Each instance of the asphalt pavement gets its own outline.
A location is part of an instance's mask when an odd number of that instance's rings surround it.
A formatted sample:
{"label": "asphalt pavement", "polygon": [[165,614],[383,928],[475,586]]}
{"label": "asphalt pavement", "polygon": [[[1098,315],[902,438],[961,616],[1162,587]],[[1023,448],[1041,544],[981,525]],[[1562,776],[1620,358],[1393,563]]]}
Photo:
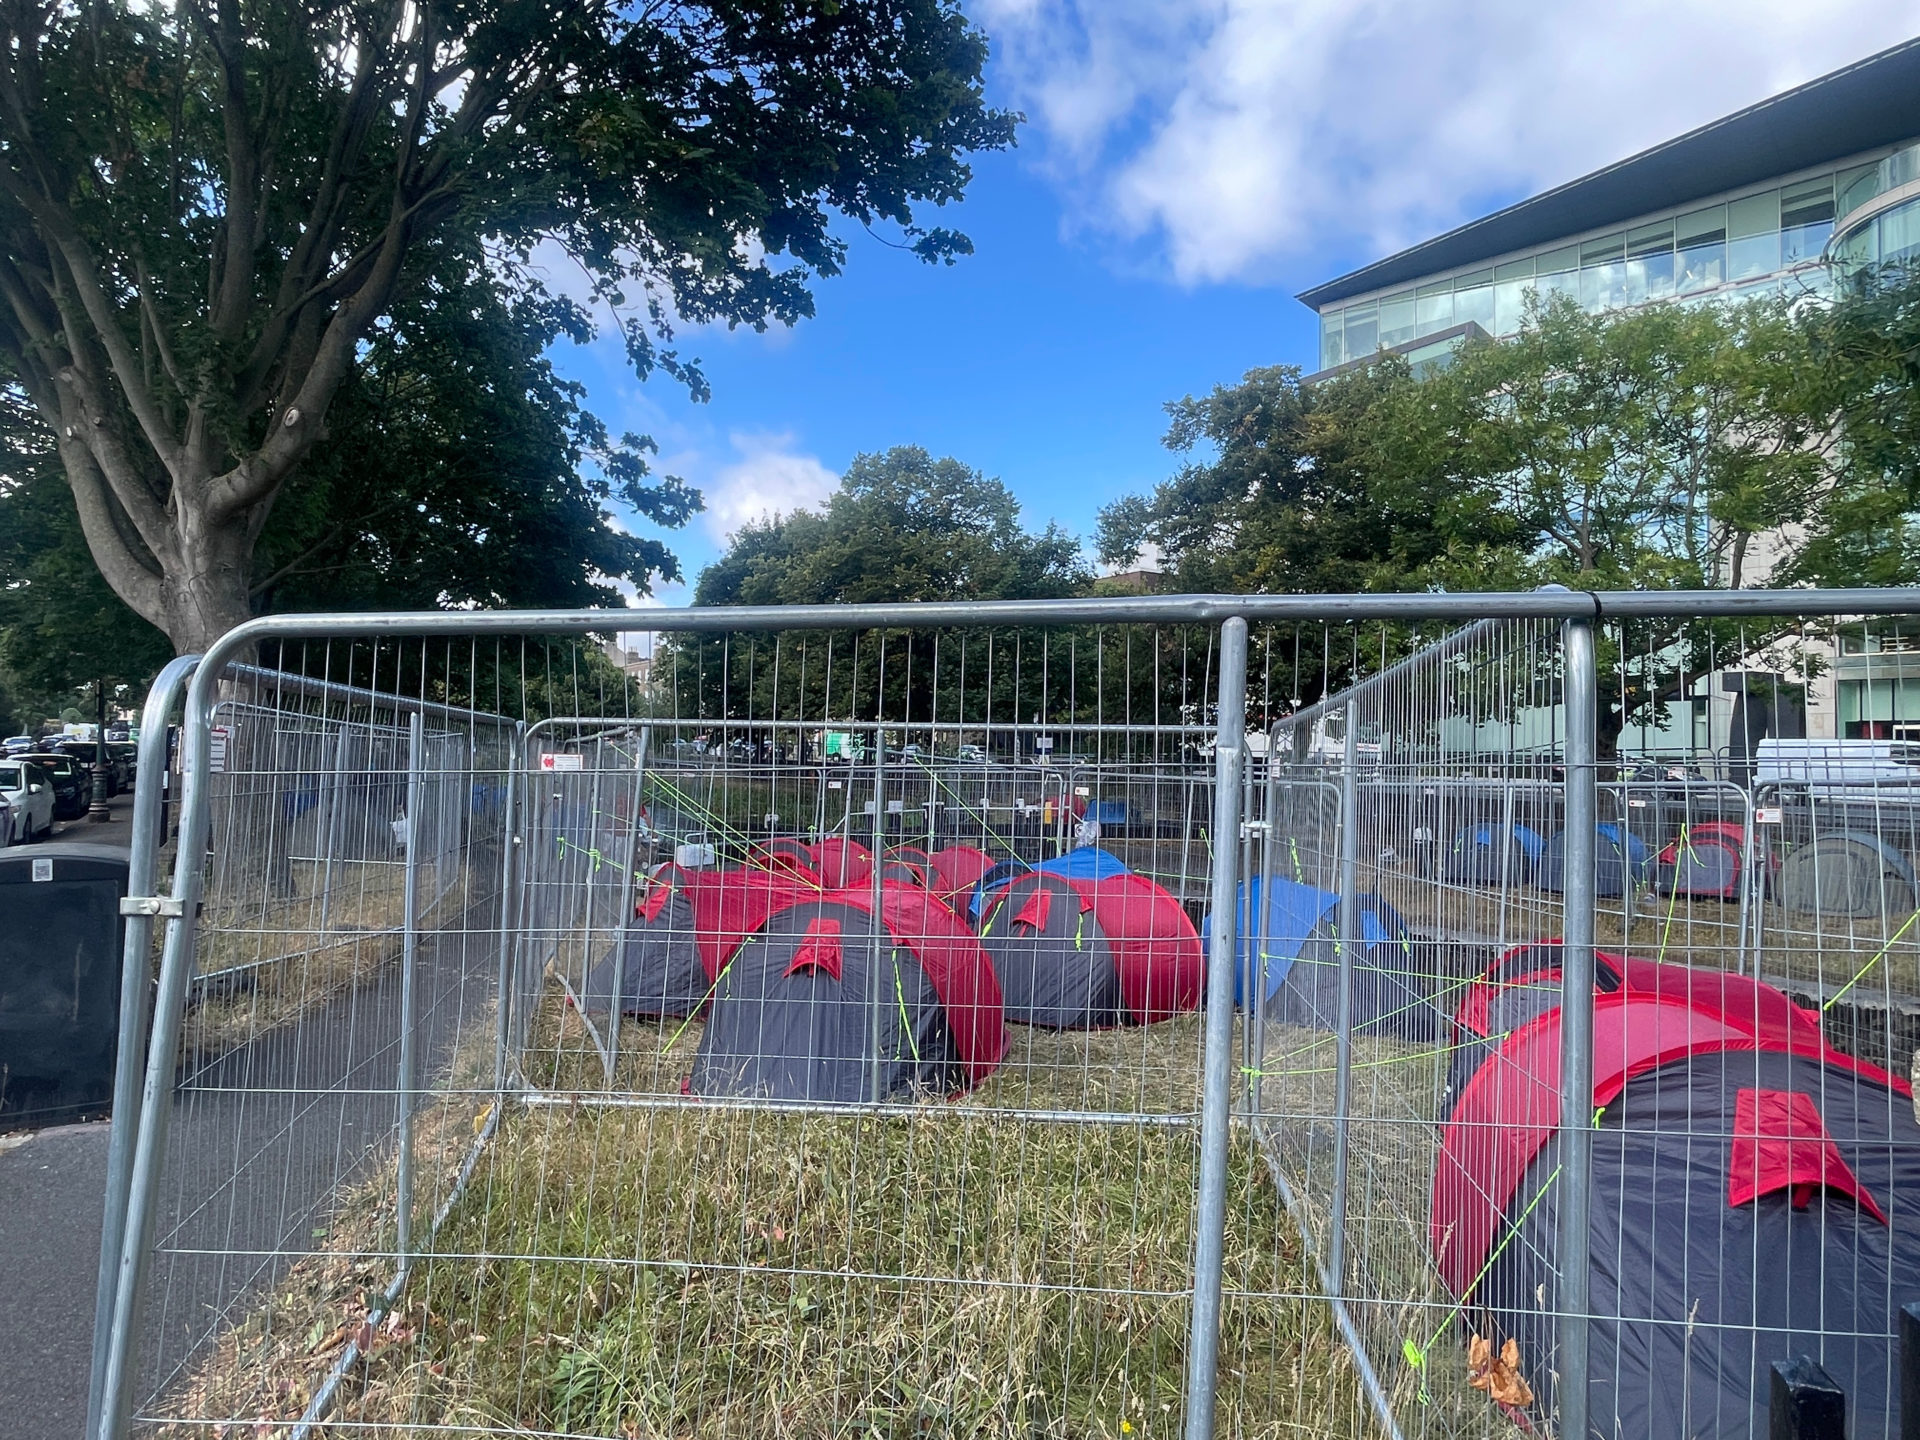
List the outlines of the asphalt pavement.
{"label": "asphalt pavement", "polygon": [[[3,1440],[75,1440],[84,1426],[109,1127],[103,1122],[0,1137],[0,1297],[0,1425]],[[36,852],[73,844],[126,846],[131,842],[130,794],[114,803],[112,820],[101,824],[82,819],[56,823],[54,838],[35,844]]]}

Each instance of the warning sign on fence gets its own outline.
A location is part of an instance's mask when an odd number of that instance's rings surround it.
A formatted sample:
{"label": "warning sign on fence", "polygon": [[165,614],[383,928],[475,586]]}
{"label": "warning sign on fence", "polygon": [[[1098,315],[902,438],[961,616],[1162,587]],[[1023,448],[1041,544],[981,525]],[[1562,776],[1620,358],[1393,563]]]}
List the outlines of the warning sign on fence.
{"label": "warning sign on fence", "polygon": [[584,770],[584,755],[548,752],[542,754],[540,758],[542,770],[550,772],[580,772]]}

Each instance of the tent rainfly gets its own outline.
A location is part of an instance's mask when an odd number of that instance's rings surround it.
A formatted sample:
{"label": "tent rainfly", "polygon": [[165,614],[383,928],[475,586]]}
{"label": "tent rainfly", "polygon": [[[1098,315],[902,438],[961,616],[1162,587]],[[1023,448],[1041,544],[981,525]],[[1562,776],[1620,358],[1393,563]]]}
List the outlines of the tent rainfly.
{"label": "tent rainfly", "polygon": [[1017,877],[1035,871],[1058,875],[1074,881],[1095,881],[1131,873],[1126,863],[1106,850],[1093,846],[1082,846],[1030,865],[1019,859],[1002,860],[982,875],[975,886],[970,904],[970,913],[977,917],[984,911],[987,898],[992,892],[1009,884]]}
{"label": "tent rainfly", "polygon": [[1501,883],[1503,869],[1508,883],[1525,884],[1530,882],[1545,850],[1545,842],[1538,832],[1523,824],[1480,824],[1462,827],[1453,838],[1446,864],[1446,878],[1450,883],[1479,886],[1494,886]]}
{"label": "tent rainfly", "polygon": [[[1338,941],[1340,896],[1276,876],[1261,919],[1262,880],[1255,876],[1239,888],[1240,915],[1236,989],[1241,1004],[1246,1004],[1256,976],[1263,987],[1268,1020],[1326,1030],[1338,1028],[1341,960]],[[1396,911],[1376,894],[1356,897],[1360,938],[1351,969],[1351,1017],[1354,1034],[1395,1036],[1416,1041],[1431,1040],[1438,1032],[1441,1018],[1429,999],[1426,980],[1417,973],[1410,933]],[[1211,935],[1211,916],[1202,934]]]}
{"label": "tent rainfly", "polygon": [[719,978],[688,1085],[691,1094],[852,1103],[904,1094],[953,1094],[979,1083],[1000,1063],[1008,1044],[997,977],[975,937],[924,889],[886,885],[876,915],[871,891],[848,889],[786,900],[743,943]]}
{"label": "tent rainfly", "polygon": [[[1920,1290],[1920,1131],[1907,1083],[1826,1046],[1818,1018],[1772,988],[1741,976],[1604,956],[1594,1001],[1594,1125],[1589,1182],[1589,1409],[1607,1432],[1659,1440],[1729,1440],[1767,1433],[1770,1363],[1815,1354],[1846,1392],[1850,1435],[1888,1437],[1901,1433],[1893,1361],[1898,1308]],[[1498,1034],[1464,1028],[1480,1059],[1452,1094],[1433,1180],[1431,1238],[1437,1269],[1477,1334],[1515,1342],[1536,1403],[1512,1414],[1518,1435],[1547,1433],[1556,1408],[1551,1295],[1559,1268],[1560,1007],[1551,945],[1507,954],[1465,1000]]]}
{"label": "tent rainfly", "polygon": [[[1651,857],[1648,848],[1638,837],[1627,833],[1617,824],[1601,823],[1596,826],[1596,895],[1610,897],[1623,895],[1629,883],[1636,889],[1645,884]],[[1567,831],[1561,829],[1548,840],[1540,865],[1537,883],[1540,889],[1553,892],[1565,892]]]}
{"label": "tent rainfly", "polygon": [[1815,916],[1905,918],[1920,904],[1920,892],[1913,867],[1904,855],[1876,836],[1864,832],[1850,831],[1822,837],[1791,851],[1780,866],[1779,899],[1787,909]]}
{"label": "tent rainfly", "polygon": [[870,881],[874,861],[872,851],[860,843],[844,837],[833,836],[816,843],[811,850],[813,869],[827,888],[836,889],[865,884]]}

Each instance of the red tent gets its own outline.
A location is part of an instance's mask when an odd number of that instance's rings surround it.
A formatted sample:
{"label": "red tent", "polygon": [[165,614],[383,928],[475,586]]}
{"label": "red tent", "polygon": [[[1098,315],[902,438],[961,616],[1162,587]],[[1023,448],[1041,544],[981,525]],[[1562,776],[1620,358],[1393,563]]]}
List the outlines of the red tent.
{"label": "red tent", "polygon": [[[1663,1440],[1764,1432],[1767,1364],[1793,1354],[1818,1353],[1861,1409],[1858,1433],[1884,1433],[1896,1304],[1920,1289],[1920,1225],[1911,1197],[1920,1185],[1920,1135],[1906,1082],[1827,1046],[1817,1013],[1795,1007],[1782,992],[1742,976],[1602,954],[1595,965],[1591,1173],[1589,1177],[1590,1404],[1602,1430]],[[1471,1310],[1475,1332],[1516,1340],[1547,1419],[1554,1408],[1550,1294],[1558,1271],[1561,1039],[1559,944],[1555,942],[1511,949],[1470,987],[1456,1013],[1456,1040],[1470,1064],[1456,1073],[1432,1185],[1431,1244],[1441,1279]]]}
{"label": "red tent", "polygon": [[932,889],[941,900],[965,920],[966,899],[975,885],[993,867],[994,861],[986,852],[967,845],[950,845],[933,853],[930,858],[932,869]]}
{"label": "red tent", "polygon": [[748,862],[763,869],[790,872],[817,879],[814,869],[812,847],[800,840],[789,838],[776,838],[751,847],[748,853]]}
{"label": "red tent", "polygon": [[1201,942],[1184,910],[1173,896],[1147,877],[1126,873],[1092,881],[1035,870],[992,892],[981,917],[980,934],[1006,988],[1006,1009],[1011,1018],[1052,1028],[1097,1028],[1118,1023],[1152,1023],[1199,1007],[1205,970]]}
{"label": "red tent", "polygon": [[813,868],[827,888],[842,888],[867,883],[872,877],[873,854],[866,846],[847,838],[836,836],[817,842],[811,849]]}
{"label": "red tent", "polygon": [[[852,1102],[870,1097],[877,1067],[882,1095],[927,1091],[954,1093],[978,1084],[998,1066],[1008,1046],[998,981],[976,938],[925,890],[888,883],[882,889],[876,926],[872,891],[855,887],[780,899],[753,935],[741,944],[719,981],[688,1085],[691,1093]],[[881,1051],[872,1053],[877,1026]]]}

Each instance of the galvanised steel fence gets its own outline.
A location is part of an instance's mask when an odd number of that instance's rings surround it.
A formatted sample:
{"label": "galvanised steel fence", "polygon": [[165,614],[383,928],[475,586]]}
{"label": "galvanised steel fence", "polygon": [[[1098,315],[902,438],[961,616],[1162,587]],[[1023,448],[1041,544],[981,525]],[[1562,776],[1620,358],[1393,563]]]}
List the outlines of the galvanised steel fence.
{"label": "galvanised steel fence", "polygon": [[[601,612],[273,618],[235,632],[195,672],[185,703],[182,855],[165,898],[137,852],[129,947],[144,982],[150,921],[166,926],[151,1032],[131,1005],[99,1314],[93,1433],[904,1434],[1749,1434],[1765,1417],[1752,1380],[1781,1355],[1813,1355],[1848,1380],[1861,1435],[1894,1423],[1890,1316],[1920,1283],[1905,1168],[1920,1162],[1904,1075],[1920,974],[1902,685],[1916,592],[1590,594],[1212,597],[648,614],[664,630],[649,675],[612,670],[592,640],[636,618]],[[400,946],[310,985],[285,961],[351,923]],[[368,913],[375,877],[399,873],[400,916]],[[157,684],[149,735],[173,704],[184,666]]]}

